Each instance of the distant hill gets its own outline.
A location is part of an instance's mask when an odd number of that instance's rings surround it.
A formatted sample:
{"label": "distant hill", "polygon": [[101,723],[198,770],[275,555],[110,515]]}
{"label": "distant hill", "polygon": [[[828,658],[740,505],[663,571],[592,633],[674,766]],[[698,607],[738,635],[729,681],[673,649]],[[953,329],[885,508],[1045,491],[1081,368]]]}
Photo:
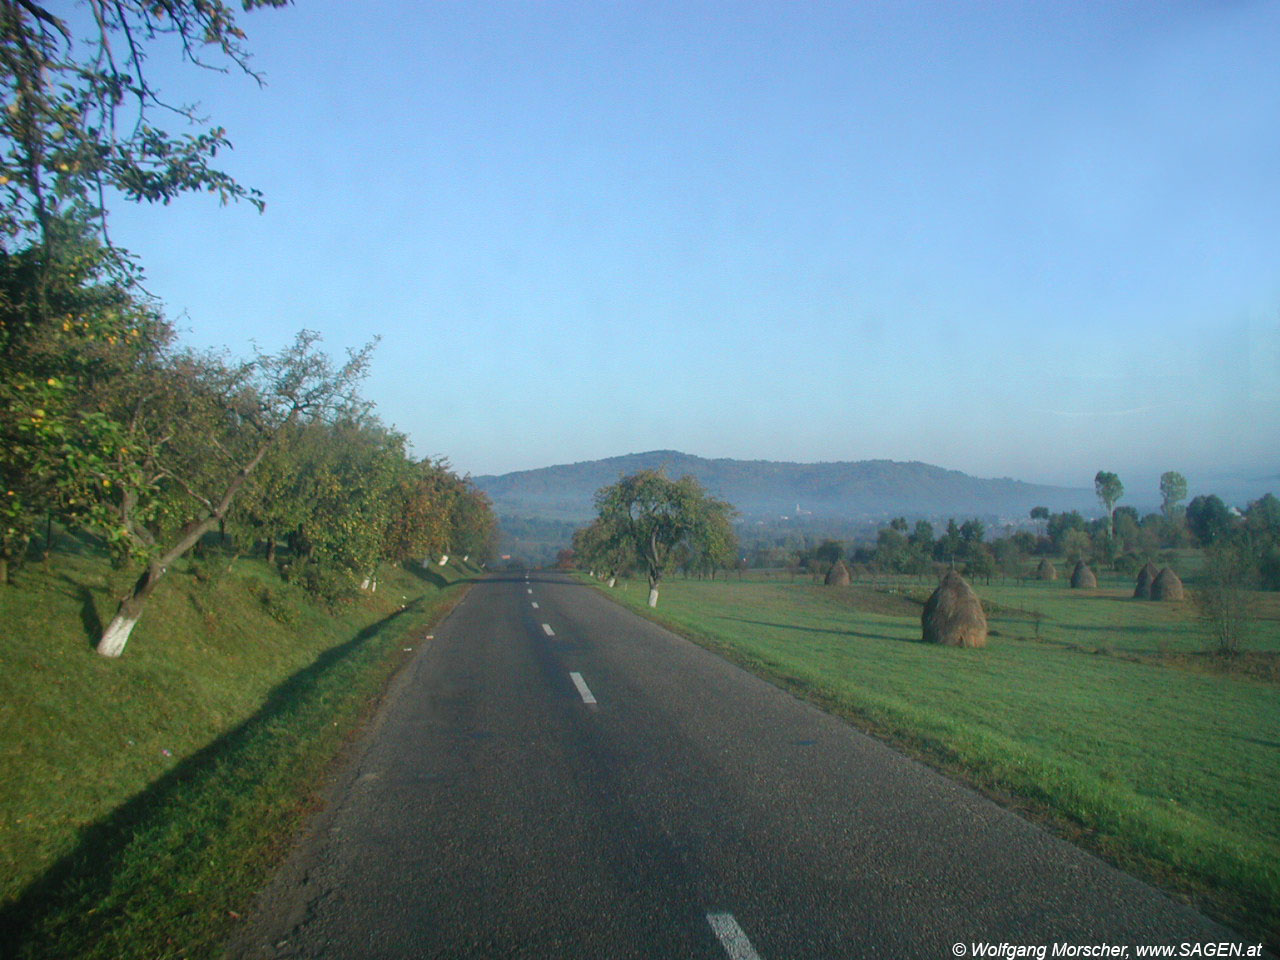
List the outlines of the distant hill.
{"label": "distant hill", "polygon": [[491,498],[499,515],[578,521],[594,516],[593,495],[601,487],[638,470],[664,468],[670,477],[693,475],[714,495],[732,503],[747,518],[773,518],[796,515],[844,519],[873,519],[901,515],[912,517],[978,517],[1025,518],[1033,506],[1044,505],[1055,511],[1075,509],[1097,513],[1097,502],[1092,489],[1037,485],[1007,478],[985,479],[923,463],[880,460],[850,462],[804,463],[702,458],[674,451],[662,450],[472,479]]}

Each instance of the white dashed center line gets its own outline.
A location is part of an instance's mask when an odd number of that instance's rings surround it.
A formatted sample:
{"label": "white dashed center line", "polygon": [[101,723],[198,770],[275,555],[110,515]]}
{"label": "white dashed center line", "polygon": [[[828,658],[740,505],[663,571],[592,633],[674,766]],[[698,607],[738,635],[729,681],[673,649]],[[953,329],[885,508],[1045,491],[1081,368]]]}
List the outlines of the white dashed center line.
{"label": "white dashed center line", "polygon": [[530,606],[534,609],[539,609],[539,605],[536,601],[532,601]]}
{"label": "white dashed center line", "polygon": [[731,960],[760,960],[759,954],[755,950],[744,932],[730,913],[707,913],[707,920]]}
{"label": "white dashed center line", "polygon": [[527,592],[530,596],[531,595],[533,594],[533,590],[531,588],[527,588]]}
{"label": "white dashed center line", "polygon": [[542,628],[545,633],[548,637],[554,637],[555,633],[549,624],[543,623]]}
{"label": "white dashed center line", "polygon": [[577,672],[571,672],[570,677],[585,704],[595,705],[597,702],[587,685],[581,674]]}

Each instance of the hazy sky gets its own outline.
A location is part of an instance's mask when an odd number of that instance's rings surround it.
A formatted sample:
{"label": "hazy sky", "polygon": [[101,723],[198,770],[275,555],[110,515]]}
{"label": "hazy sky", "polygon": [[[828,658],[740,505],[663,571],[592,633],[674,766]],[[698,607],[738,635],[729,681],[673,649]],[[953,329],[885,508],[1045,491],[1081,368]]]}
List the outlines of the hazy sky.
{"label": "hazy sky", "polygon": [[917,459],[978,474],[1089,485],[1098,468],[1151,476],[1170,468],[1195,476],[1232,470],[1280,473],[1280,3],[869,3],[351,2],[303,0],[296,7],[243,18],[266,89],[245,78],[152,67],[171,99],[198,102],[237,144],[225,166],[268,196],[265,216],[198,197],[114,215],[114,240],[141,255],[153,289],[192,344],[276,349],[304,326],[321,331],[334,352],[382,336],[365,392],[423,455],[446,454],[460,470],[486,474],[666,447],[706,456],[796,460]]}

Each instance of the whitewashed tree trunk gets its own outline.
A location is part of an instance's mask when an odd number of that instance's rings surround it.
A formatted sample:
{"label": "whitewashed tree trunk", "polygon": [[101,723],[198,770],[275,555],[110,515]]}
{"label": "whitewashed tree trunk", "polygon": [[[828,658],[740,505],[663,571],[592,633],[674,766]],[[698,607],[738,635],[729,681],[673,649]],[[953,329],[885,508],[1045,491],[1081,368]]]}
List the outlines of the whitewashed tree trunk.
{"label": "whitewashed tree trunk", "polygon": [[439,566],[443,566],[447,563],[448,559],[448,554],[443,554],[439,561]]}
{"label": "whitewashed tree trunk", "polygon": [[608,585],[612,590],[616,585],[616,577],[608,577]]}
{"label": "whitewashed tree trunk", "polygon": [[658,597],[658,590],[656,586],[650,588],[648,599],[648,607],[653,608],[657,607]]}
{"label": "whitewashed tree trunk", "polygon": [[118,613],[105,629],[97,647],[97,652],[103,656],[112,657],[120,657],[128,641],[132,630],[137,622],[137,617],[130,618]]}
{"label": "whitewashed tree trunk", "polygon": [[[167,571],[167,563],[174,557],[167,555],[164,563],[152,560],[129,592],[121,600],[116,614],[104,630],[96,648],[100,655],[113,658],[120,657],[140,616],[146,601]],[[190,544],[186,544],[181,550],[189,549]]]}
{"label": "whitewashed tree trunk", "polygon": [[[221,525],[231,504],[251,473],[261,461],[279,434],[275,432],[260,442],[254,455],[237,473],[223,492],[222,497],[205,516],[190,521],[184,525],[175,542],[159,556],[152,559],[129,593],[122,598],[117,612],[99,640],[96,650],[101,655],[114,658],[121,655],[149,597],[170,566],[196,545],[205,534]],[[294,415],[291,411],[285,424],[292,422]]]}
{"label": "whitewashed tree trunk", "polygon": [[370,579],[366,577],[362,580],[361,589],[364,590],[368,590],[370,586]]}

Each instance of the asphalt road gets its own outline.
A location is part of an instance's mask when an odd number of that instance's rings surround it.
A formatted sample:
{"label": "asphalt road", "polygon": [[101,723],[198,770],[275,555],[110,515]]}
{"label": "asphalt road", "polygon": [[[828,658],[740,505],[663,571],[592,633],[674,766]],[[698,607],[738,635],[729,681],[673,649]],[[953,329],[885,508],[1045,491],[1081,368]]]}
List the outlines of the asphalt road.
{"label": "asphalt road", "polygon": [[308,839],[268,889],[231,953],[238,958],[754,958],[940,958],[972,954],[972,944],[1051,946],[1139,945],[1240,940],[1191,910],[922,765],[558,574],[494,576],[474,587],[402,674]]}

